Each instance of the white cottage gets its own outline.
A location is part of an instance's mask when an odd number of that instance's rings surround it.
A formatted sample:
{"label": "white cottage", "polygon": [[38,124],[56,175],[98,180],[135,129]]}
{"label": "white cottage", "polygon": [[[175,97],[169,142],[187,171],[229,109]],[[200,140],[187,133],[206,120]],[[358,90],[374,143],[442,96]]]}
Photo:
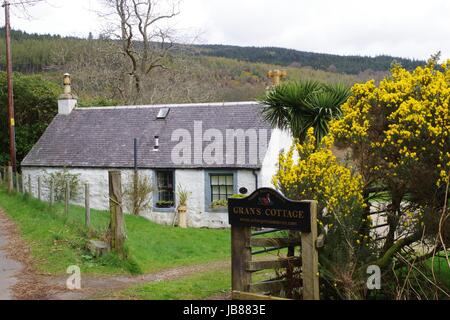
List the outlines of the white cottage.
{"label": "white cottage", "polygon": [[[77,108],[76,97],[70,93],[70,83],[66,82],[65,92],[58,102],[58,113],[43,135],[21,163],[24,180],[31,178],[33,195],[37,195],[37,177],[66,169],[71,173],[79,175],[80,182],[90,184],[90,203],[94,209],[108,210],[108,170],[122,170],[122,180],[125,185],[131,179],[135,163],[141,175],[147,175],[154,186],[150,209],[142,215],[160,224],[169,224],[173,221],[177,200],[176,194],[179,186],[192,193],[188,201],[187,221],[189,227],[229,227],[226,210],[211,209],[211,203],[215,200],[224,199],[239,192],[248,194],[257,188],[271,186],[271,180],[276,171],[277,159],[280,150],[288,148],[292,141],[288,134],[276,129],[272,130],[261,114],[262,106],[256,102],[248,102],[130,106]],[[43,187],[42,197],[47,198],[47,190]],[[85,200],[81,198],[73,203],[83,204]],[[134,146],[135,138],[137,142],[136,154]]]}

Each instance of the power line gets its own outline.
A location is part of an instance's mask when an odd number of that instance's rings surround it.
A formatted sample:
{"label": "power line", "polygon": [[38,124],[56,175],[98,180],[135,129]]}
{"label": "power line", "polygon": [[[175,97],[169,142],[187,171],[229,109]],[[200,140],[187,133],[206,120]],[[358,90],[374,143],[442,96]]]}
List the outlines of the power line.
{"label": "power line", "polygon": [[26,5],[35,4],[37,3],[47,1],[45,0],[24,0],[22,1],[15,1],[11,2],[5,1],[3,5],[3,6],[8,5],[14,6],[19,5],[25,6]]}

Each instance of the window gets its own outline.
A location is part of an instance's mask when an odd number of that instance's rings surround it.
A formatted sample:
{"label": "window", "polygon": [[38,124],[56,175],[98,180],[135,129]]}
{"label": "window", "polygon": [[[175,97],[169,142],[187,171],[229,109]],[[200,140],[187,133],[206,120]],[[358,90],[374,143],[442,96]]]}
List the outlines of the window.
{"label": "window", "polygon": [[166,107],[165,108],[161,108],[158,113],[157,118],[158,119],[165,119],[167,116],[170,110],[170,108]]}
{"label": "window", "polygon": [[174,178],[173,171],[157,171],[156,174],[157,186],[157,190],[156,207],[174,207]]}
{"label": "window", "polygon": [[233,174],[210,174],[211,197],[211,201],[222,200],[227,200],[230,196],[234,194],[234,189]]}

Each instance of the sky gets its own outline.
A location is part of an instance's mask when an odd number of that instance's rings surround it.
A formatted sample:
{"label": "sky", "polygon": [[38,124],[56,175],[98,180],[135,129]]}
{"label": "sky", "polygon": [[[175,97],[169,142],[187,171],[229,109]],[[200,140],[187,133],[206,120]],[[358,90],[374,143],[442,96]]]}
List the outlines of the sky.
{"label": "sky", "polygon": [[[173,26],[180,38],[187,42],[249,46],[275,46],[307,51],[348,55],[356,54],[373,56],[383,54],[420,59],[426,59],[440,50],[444,59],[450,58],[450,1],[446,0],[250,0],[183,0],[180,6],[180,14],[173,22]],[[91,32],[97,36],[104,28],[105,20],[99,17],[98,12],[102,12],[101,0],[47,0],[28,9],[28,19],[16,8],[13,13],[12,22],[13,28],[29,32],[57,34],[86,37]]]}

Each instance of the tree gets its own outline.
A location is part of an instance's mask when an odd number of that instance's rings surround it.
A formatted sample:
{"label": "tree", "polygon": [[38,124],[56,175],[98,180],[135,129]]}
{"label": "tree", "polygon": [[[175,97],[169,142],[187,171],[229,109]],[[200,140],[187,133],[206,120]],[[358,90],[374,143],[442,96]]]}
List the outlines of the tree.
{"label": "tree", "polygon": [[366,191],[381,186],[390,196],[390,204],[387,209],[389,231],[384,247],[386,258],[383,264],[389,263],[393,255],[404,247],[396,245],[397,235],[403,227],[404,219],[411,214],[415,219],[408,232],[403,229],[403,234],[408,234],[408,242],[416,242],[424,235],[435,235],[440,229],[442,240],[433,247],[434,250],[450,245],[450,228],[439,228],[440,217],[447,207],[446,187],[449,181],[450,165],[450,110],[449,106],[450,96],[450,71],[448,63],[437,67],[437,57],[433,57],[425,67],[419,67],[410,72],[395,63],[391,70],[391,75],[380,82],[379,87],[372,81],[352,87],[352,95],[343,106],[343,117],[331,125],[331,132],[341,143],[352,148],[354,161],[365,180]]}
{"label": "tree", "polygon": [[312,127],[318,144],[328,132],[328,122],[333,119],[338,118],[341,114],[341,104],[346,101],[350,93],[349,89],[345,85],[336,84],[332,85],[319,83],[314,81],[304,81],[302,82],[287,82],[275,87],[267,92],[266,96],[262,101],[266,106],[263,111],[265,118],[275,127],[282,129],[287,129],[291,131],[293,136],[303,142],[306,137],[308,129]]}
{"label": "tree", "polygon": [[167,62],[168,55],[173,46],[173,36],[170,27],[164,27],[163,23],[173,18],[179,14],[178,8],[180,2],[169,0],[104,0],[105,6],[111,11],[103,17],[115,17],[116,23],[112,23],[109,27],[109,33],[114,39],[119,39],[120,47],[119,51],[121,56],[127,63],[124,63],[121,78],[121,85],[117,87],[124,101],[135,103],[141,101],[146,82],[149,82],[151,74],[154,70],[167,68]]}
{"label": "tree", "polygon": [[[16,73],[14,75],[14,97],[15,111],[17,159],[19,163],[32,148],[57,113],[57,98],[60,90],[57,85],[45,80],[39,76],[28,76]],[[9,147],[9,142],[7,134],[2,134],[0,137],[0,163],[6,163],[9,158],[7,151]],[[0,104],[4,106],[7,100],[6,74],[3,71],[0,75]],[[0,124],[0,132],[7,133],[7,122],[3,120]],[[6,112],[6,108],[0,108],[0,119],[7,119]]]}
{"label": "tree", "polygon": [[[313,198],[319,201],[324,209],[319,216],[322,231],[325,235],[327,244],[320,253],[322,277],[326,293],[330,296],[350,299],[367,297],[374,293],[366,291],[367,266],[376,265],[382,270],[384,285],[379,293],[384,298],[405,299],[450,297],[449,288],[445,288],[445,271],[440,273],[435,264],[450,268],[450,222],[449,199],[450,153],[450,61],[439,66],[434,56],[425,67],[419,67],[411,72],[397,64],[392,67],[390,75],[376,85],[374,80],[352,86],[350,98],[342,105],[342,116],[331,121],[329,134],[319,144],[315,143],[312,128],[308,132],[305,140],[280,157],[280,168],[274,179],[274,184],[286,194],[297,199]],[[387,216],[387,228],[385,237],[372,230],[372,219],[378,215]],[[331,144],[345,147],[350,156],[347,162],[337,161],[330,151]]]}

